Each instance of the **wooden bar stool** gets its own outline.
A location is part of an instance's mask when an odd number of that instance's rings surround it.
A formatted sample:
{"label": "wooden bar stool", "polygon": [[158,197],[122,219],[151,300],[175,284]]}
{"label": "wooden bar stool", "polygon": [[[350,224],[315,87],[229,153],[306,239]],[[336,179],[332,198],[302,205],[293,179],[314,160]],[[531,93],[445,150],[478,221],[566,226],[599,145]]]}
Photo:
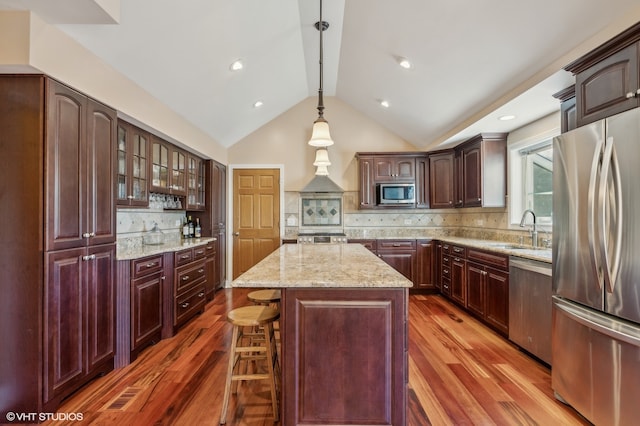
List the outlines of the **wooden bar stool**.
{"label": "wooden bar stool", "polygon": [[[233,325],[233,329],[229,362],[225,386],[225,390],[221,415],[220,424],[225,424],[230,392],[237,393],[237,381],[252,380],[269,380],[274,417],[274,421],[279,421],[278,397],[277,392],[279,387],[277,383],[280,375],[280,369],[277,354],[274,329],[273,325],[280,315],[279,310],[269,306],[254,305],[234,309],[227,314],[227,321]],[[245,360],[263,360],[266,364],[266,373],[259,372],[256,367],[255,372],[250,374],[246,372],[242,374],[239,367],[240,362]],[[261,338],[257,339],[254,330],[258,330]],[[245,331],[246,327],[251,331]],[[245,342],[248,337],[249,341]]]}
{"label": "wooden bar stool", "polygon": [[280,301],[281,297],[281,291],[278,289],[267,289],[263,290],[258,290],[250,292],[247,296],[248,300],[256,304],[261,305],[266,305],[275,307],[279,308]]}

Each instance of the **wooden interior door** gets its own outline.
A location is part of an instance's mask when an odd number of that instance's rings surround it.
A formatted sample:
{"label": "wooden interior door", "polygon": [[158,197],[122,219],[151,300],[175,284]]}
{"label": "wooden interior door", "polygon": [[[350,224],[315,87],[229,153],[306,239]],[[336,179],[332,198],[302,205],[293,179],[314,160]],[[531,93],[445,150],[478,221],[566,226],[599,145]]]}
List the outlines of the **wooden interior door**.
{"label": "wooden interior door", "polygon": [[233,241],[233,275],[234,279],[260,261],[280,245],[280,173],[279,169],[236,169],[233,173],[233,190],[234,194],[233,217],[234,236]]}

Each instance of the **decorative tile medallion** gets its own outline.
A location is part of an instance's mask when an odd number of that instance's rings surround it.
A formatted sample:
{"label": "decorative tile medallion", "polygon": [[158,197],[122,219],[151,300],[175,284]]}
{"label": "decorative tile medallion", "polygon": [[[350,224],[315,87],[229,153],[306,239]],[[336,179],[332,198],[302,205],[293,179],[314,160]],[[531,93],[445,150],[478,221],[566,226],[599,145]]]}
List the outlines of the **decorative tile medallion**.
{"label": "decorative tile medallion", "polygon": [[302,198],[302,225],[311,226],[319,225],[336,226],[341,225],[342,200],[339,198]]}

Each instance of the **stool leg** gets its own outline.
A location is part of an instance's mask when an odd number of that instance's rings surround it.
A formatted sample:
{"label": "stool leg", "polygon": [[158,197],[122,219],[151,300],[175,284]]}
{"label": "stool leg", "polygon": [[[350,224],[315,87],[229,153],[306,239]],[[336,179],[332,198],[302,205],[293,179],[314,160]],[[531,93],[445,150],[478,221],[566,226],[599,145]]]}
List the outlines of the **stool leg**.
{"label": "stool leg", "polygon": [[270,378],[270,385],[274,417],[274,421],[279,421],[279,416],[278,399],[276,387],[276,378],[273,366],[277,364],[277,353],[274,353],[273,344],[275,337],[273,327],[273,323],[269,323],[263,327],[265,338],[267,357],[267,366]]}
{"label": "stool leg", "polygon": [[220,421],[220,425],[226,424],[226,417],[231,389],[233,371],[236,360],[236,348],[239,330],[239,326],[234,326],[233,329],[231,344],[231,348],[229,358],[229,362],[225,384],[225,389]]}

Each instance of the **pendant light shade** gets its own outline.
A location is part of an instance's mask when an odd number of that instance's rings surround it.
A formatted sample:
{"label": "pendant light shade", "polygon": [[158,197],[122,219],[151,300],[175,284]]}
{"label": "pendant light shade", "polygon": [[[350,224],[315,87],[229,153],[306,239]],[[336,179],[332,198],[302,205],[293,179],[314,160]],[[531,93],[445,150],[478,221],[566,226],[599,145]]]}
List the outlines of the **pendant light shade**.
{"label": "pendant light shade", "polygon": [[320,31],[319,78],[318,103],[317,109],[318,111],[318,117],[314,123],[312,132],[312,136],[308,143],[309,145],[317,147],[326,147],[332,145],[334,143],[330,135],[328,123],[323,116],[324,105],[323,102],[323,32],[329,27],[329,23],[322,20],[322,0],[319,0],[320,6],[319,20],[314,26]]}
{"label": "pendant light shade", "polygon": [[323,166],[327,167],[327,166],[331,165],[329,158],[327,149],[323,148],[320,148],[316,150],[315,160],[313,164],[315,166]]}
{"label": "pendant light shade", "polygon": [[329,174],[327,166],[317,166],[317,167],[315,175],[318,176],[328,176]]}
{"label": "pendant light shade", "polygon": [[325,147],[333,145],[333,140],[331,139],[328,122],[324,118],[320,117],[313,124],[312,136],[308,143],[312,146],[317,147]]}

